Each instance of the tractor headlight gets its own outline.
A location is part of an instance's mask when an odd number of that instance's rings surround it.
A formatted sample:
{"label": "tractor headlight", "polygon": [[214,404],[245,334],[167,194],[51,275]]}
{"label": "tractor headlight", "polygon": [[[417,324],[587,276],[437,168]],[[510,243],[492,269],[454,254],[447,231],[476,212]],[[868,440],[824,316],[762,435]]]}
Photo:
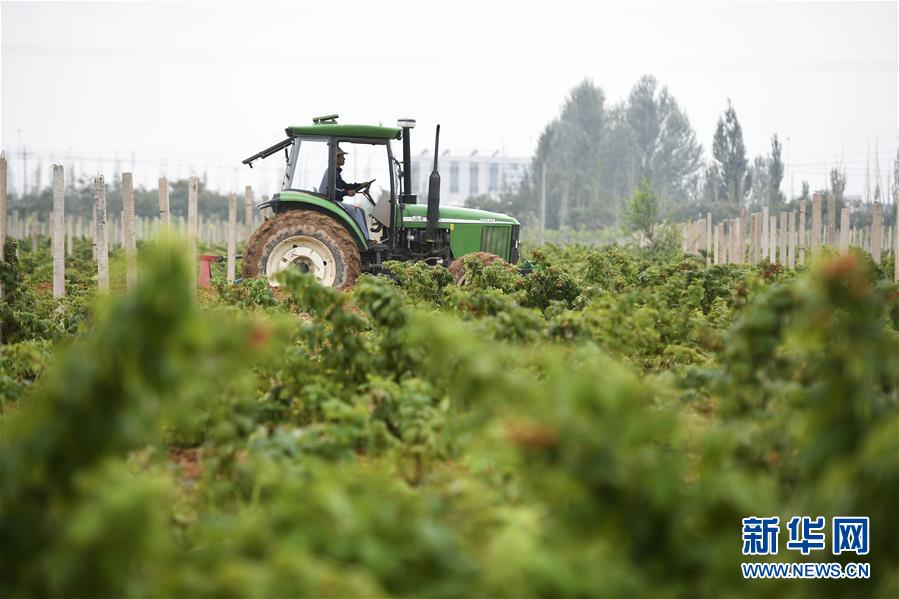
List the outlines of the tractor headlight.
{"label": "tractor headlight", "polygon": [[398,128],[414,128],[417,122],[413,119],[398,119],[397,124]]}

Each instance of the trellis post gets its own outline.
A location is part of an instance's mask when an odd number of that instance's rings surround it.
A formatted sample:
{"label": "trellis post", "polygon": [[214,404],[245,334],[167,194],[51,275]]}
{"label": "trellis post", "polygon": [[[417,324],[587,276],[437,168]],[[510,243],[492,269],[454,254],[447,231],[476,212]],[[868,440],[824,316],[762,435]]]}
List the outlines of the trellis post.
{"label": "trellis post", "polygon": [[52,289],[54,298],[62,298],[65,294],[65,222],[64,189],[65,182],[63,165],[55,164],[52,168],[53,190],[53,207],[51,217],[51,242],[53,278]]}
{"label": "trellis post", "polygon": [[95,248],[98,272],[98,286],[101,293],[109,292],[108,250],[106,192],[105,181],[103,175],[98,175],[94,180],[94,212],[96,227],[93,244]]}
{"label": "trellis post", "polygon": [[227,250],[227,281],[232,284],[235,280],[236,266],[236,244],[237,230],[236,207],[236,195],[232,192],[229,196],[229,212]]}

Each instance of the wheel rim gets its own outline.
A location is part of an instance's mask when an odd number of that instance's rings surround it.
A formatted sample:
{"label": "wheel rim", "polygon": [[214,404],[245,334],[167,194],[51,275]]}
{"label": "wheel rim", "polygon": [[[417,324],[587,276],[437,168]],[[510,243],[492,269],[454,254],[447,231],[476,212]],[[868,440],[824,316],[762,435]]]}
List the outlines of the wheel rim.
{"label": "wheel rim", "polygon": [[279,272],[287,269],[294,268],[313,274],[322,285],[333,286],[336,278],[336,268],[334,255],[324,243],[312,237],[297,234],[280,242],[269,255],[266,266],[266,273],[269,283],[274,286],[280,286],[274,276]]}

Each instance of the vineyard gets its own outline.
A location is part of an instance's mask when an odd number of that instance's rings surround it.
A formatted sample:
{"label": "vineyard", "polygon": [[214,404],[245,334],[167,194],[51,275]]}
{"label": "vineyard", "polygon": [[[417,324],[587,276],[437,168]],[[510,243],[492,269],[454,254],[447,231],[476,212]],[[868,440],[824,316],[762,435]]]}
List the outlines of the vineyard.
{"label": "vineyard", "polygon": [[[899,596],[899,294],[891,255],[878,264],[858,249],[841,256],[825,247],[813,265],[792,270],[773,263],[707,265],[706,256],[683,254],[678,240],[648,248],[548,244],[523,250],[534,268],[527,276],[507,264],[469,261],[467,286],[459,287],[445,268],[393,262],[392,277],[363,275],[350,293],[321,287],[309,276],[287,270],[277,291],[260,279],[228,284],[223,264],[214,264],[211,289],[192,290],[192,270],[180,241],[140,241],[138,284],[126,292],[124,249],[112,252],[109,268],[111,294],[99,296],[91,242],[77,238],[66,261],[66,297],[53,298],[50,243],[6,242],[0,310],[0,485],[0,592],[5,597],[215,596],[228,597],[338,596],[515,597]],[[743,580],[740,519],[750,516],[870,516],[870,580]],[[777,561],[852,561],[854,556],[781,552]]]}

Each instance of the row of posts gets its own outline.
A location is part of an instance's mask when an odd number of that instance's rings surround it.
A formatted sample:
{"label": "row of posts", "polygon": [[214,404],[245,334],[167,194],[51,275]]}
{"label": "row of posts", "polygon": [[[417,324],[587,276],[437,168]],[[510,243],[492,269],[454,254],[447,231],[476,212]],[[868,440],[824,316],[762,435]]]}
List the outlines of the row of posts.
{"label": "row of posts", "polygon": [[[29,241],[34,252],[42,240],[51,238],[52,223],[38,219],[34,213],[22,217],[17,210],[10,210],[7,219],[6,233],[8,237]],[[200,214],[198,241],[208,246],[223,245],[227,243],[228,223],[226,219],[204,217]],[[65,255],[71,257],[74,240],[93,239],[94,222],[92,218],[86,219],[80,216],[66,216],[64,225],[65,233]],[[134,223],[134,235],[136,242],[145,241],[156,237],[161,229],[161,220],[157,217],[153,218],[136,216]],[[110,249],[124,247],[124,225],[122,217],[110,217],[107,221],[107,225]],[[187,219],[182,215],[172,219],[171,226],[173,231],[185,236],[188,229]],[[248,239],[246,231],[251,228],[238,223],[237,229],[238,241],[244,241]],[[252,230],[262,222],[256,218]]]}
{"label": "row of posts", "polygon": [[[109,271],[110,229],[112,229],[112,241],[124,248],[126,263],[126,287],[131,289],[137,282],[136,243],[138,239],[147,239],[162,231],[177,231],[187,238],[190,264],[198,265],[197,240],[212,244],[218,243],[223,236],[227,238],[227,275],[229,283],[235,281],[238,237],[237,208],[237,194],[231,193],[229,197],[228,218],[226,226],[220,221],[207,221],[203,226],[204,235],[200,235],[202,218],[198,209],[198,179],[195,175],[188,180],[188,211],[186,223],[182,220],[173,228],[169,199],[169,184],[165,177],[158,179],[159,219],[136,218],[134,208],[133,173],[125,172],[121,174],[122,201],[121,220],[110,221],[107,214],[106,183],[102,174],[93,179],[93,215],[90,227],[80,218],[65,219],[64,168],[58,164],[52,166],[52,191],[53,203],[49,229],[53,267],[53,297],[65,296],[65,256],[72,253],[73,238],[91,238],[93,243],[93,256],[97,265],[98,286],[101,292],[109,292]],[[32,218],[21,219],[15,211],[7,220],[7,162],[4,155],[0,155],[0,261],[5,259],[3,253],[7,232],[19,239],[31,238],[32,248],[36,250],[38,236],[45,233],[46,223],[37,222]],[[244,225],[241,236],[244,240],[249,238],[258,223],[254,216],[254,199],[252,187],[246,185],[244,196]],[[0,300],[3,296],[2,281],[0,283]],[[221,235],[221,228],[226,228],[226,235]],[[197,271],[196,266],[192,271],[195,278]]]}
{"label": "row of posts", "polygon": [[[707,264],[755,264],[766,260],[790,268],[806,264],[807,254],[815,258],[824,246],[836,247],[840,253],[848,253],[850,246],[859,247],[870,254],[875,264],[880,265],[883,251],[899,257],[899,229],[883,226],[883,205],[876,201],[872,207],[872,223],[870,227],[854,228],[850,227],[850,209],[841,208],[838,228],[835,197],[827,197],[826,223],[823,212],[824,202],[821,194],[814,194],[811,204],[810,227],[807,227],[807,201],[800,199],[798,211],[782,211],[779,215],[769,214],[768,208],[763,208],[760,212],[748,214],[744,208],[740,216],[713,225],[711,214],[681,226],[682,248],[687,253],[700,254],[704,249]],[[899,283],[899,260],[895,260],[894,278]],[[897,223],[899,223],[899,202],[895,206]]]}

